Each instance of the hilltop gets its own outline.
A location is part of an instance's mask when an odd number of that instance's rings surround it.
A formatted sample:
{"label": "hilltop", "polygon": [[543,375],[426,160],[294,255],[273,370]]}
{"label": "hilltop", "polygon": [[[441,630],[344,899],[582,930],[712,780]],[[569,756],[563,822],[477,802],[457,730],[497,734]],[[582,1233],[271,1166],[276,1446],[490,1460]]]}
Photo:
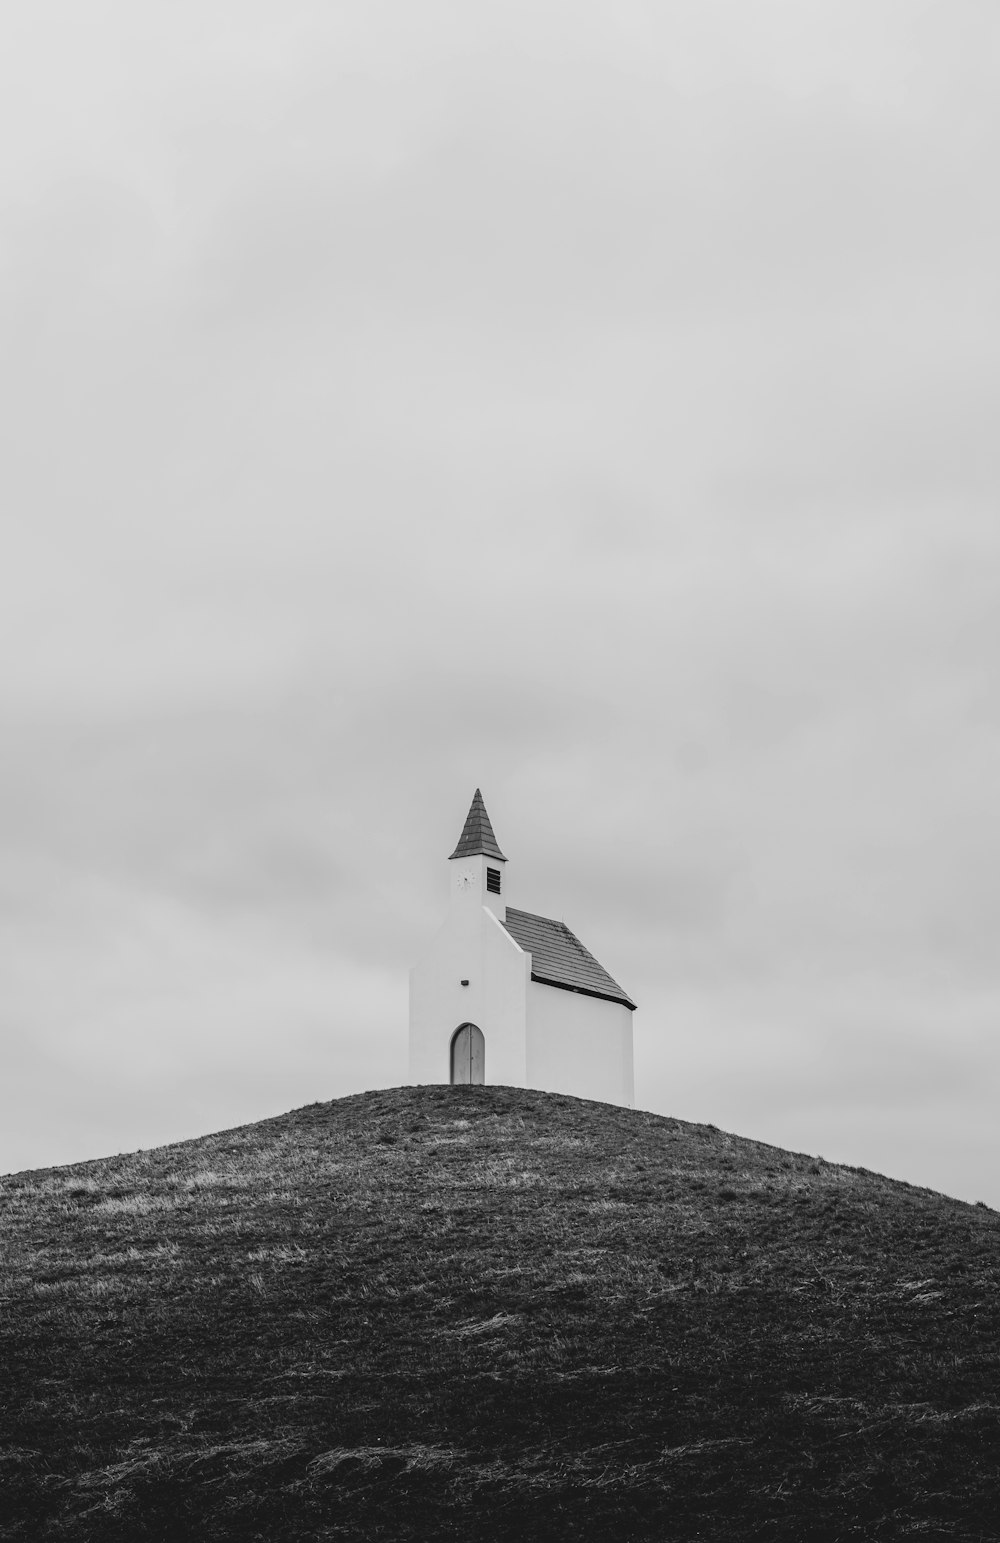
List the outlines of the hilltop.
{"label": "hilltop", "polygon": [[986,1208],[681,1121],[555,1095],[498,1087],[420,1087],[350,1097],[173,1147],[0,1179],[0,1486],[0,1539],[128,1540],[537,1539],[805,1539],[1000,1538],[1000,1216]]}

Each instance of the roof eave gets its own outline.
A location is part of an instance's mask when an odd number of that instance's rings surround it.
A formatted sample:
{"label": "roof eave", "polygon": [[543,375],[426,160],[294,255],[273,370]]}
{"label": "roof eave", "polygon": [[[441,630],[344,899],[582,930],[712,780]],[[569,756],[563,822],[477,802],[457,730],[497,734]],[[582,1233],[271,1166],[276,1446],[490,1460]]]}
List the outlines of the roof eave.
{"label": "roof eave", "polygon": [[532,981],[569,992],[583,995],[620,1004],[632,1011],[637,1010],[636,1004],[623,993],[615,994],[557,980],[536,973],[532,970],[531,977]]}

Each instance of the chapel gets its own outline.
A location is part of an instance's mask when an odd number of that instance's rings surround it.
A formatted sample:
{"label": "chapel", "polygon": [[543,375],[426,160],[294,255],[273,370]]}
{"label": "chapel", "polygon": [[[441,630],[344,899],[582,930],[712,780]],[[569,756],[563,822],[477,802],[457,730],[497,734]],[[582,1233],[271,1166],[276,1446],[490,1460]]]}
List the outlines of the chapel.
{"label": "chapel", "polygon": [[457,845],[448,860],[451,902],[443,925],[410,973],[409,1057],[412,1084],[487,1083],[560,1092],[631,1107],[634,1102],[633,1037],[634,1002],[564,923],[508,905],[509,865],[498,844],[478,787]]}

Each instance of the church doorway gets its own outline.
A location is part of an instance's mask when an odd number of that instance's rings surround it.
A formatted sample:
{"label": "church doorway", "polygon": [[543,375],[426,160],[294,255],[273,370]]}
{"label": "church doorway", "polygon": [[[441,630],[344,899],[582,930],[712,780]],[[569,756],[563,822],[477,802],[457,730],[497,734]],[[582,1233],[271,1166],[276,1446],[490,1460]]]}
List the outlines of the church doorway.
{"label": "church doorway", "polygon": [[473,1023],[464,1023],[454,1034],[451,1047],[451,1084],[485,1084],[485,1041],[481,1030]]}

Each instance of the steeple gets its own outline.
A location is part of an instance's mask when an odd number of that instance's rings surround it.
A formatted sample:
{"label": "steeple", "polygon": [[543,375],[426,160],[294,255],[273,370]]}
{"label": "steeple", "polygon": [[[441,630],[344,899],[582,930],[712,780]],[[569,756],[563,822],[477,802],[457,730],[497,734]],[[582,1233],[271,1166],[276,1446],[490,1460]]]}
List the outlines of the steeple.
{"label": "steeple", "polygon": [[491,857],[501,862],[507,861],[496,840],[489,817],[480,791],[477,787],[459,841],[449,860],[478,855]]}

